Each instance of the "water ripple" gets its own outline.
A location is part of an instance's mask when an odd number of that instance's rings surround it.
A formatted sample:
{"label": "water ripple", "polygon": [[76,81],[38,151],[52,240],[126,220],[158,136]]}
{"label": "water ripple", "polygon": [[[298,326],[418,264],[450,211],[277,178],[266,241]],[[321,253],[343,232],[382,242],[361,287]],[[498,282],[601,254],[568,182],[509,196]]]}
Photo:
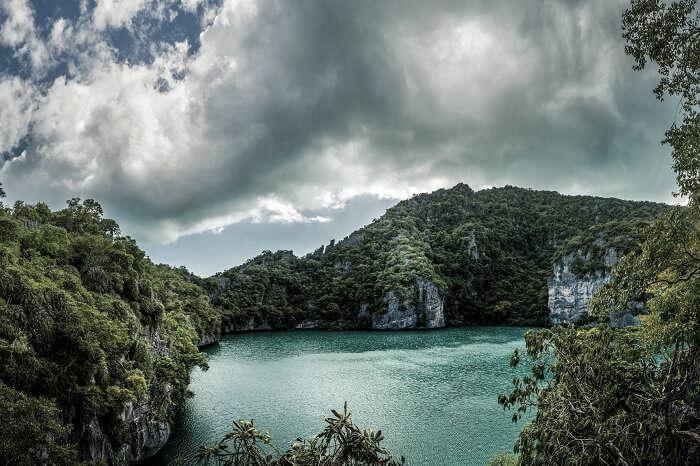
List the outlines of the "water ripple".
{"label": "water ripple", "polygon": [[195,371],[191,387],[196,396],[188,401],[178,419],[174,436],[153,464],[167,464],[179,457],[186,464],[193,463],[198,446],[219,439],[236,418],[253,418],[259,427],[270,432],[276,445],[282,449],[298,436],[311,436],[321,429],[323,419],[330,408],[338,408],[347,400],[358,425],[383,429],[391,452],[406,455],[408,465],[482,465],[495,453],[510,450],[523,423],[513,424],[496,402],[498,394],[508,389],[515,371],[508,367],[508,359],[513,347],[522,346],[525,328],[491,327],[471,327],[427,332],[317,332],[313,331],[228,335],[219,345],[209,349],[210,368],[207,372]]}

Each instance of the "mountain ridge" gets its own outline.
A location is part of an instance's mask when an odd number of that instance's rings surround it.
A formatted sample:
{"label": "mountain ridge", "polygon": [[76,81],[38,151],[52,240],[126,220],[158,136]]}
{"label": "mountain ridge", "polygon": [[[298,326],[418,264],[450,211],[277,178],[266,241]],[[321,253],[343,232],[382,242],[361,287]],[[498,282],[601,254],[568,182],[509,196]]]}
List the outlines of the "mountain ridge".
{"label": "mountain ridge", "polygon": [[191,368],[207,364],[197,347],[213,343],[227,332],[300,328],[392,330],[477,324],[540,325],[551,323],[550,302],[562,308],[555,316],[562,323],[585,317],[587,303],[595,289],[607,280],[612,262],[639,243],[646,225],[670,208],[663,204],[588,197],[575,197],[511,187],[474,191],[464,184],[403,200],[369,225],[299,258],[290,251],[266,252],[213,277],[200,278],[182,268],[153,264],[132,238],[122,235],[116,222],[102,217],[102,208],[95,200],[70,199],[66,208],[53,212],[45,203],[0,205],[0,399],[0,416],[7,421],[0,426],[1,437],[14,440],[0,444],[0,456],[40,461],[44,451],[57,463],[81,460],[119,464],[143,460],[162,448],[169,436],[173,418],[186,396]]}
{"label": "mountain ridge", "polygon": [[[621,256],[638,243],[644,227],[671,207],[661,203],[578,195],[574,196],[511,186],[475,191],[464,183],[417,195],[399,202],[378,219],[354,231],[338,242],[334,241],[298,258],[292,251],[266,251],[242,264],[199,281],[210,293],[214,303],[224,309],[223,319],[233,327],[291,328],[295,327],[400,329],[423,327],[426,305],[420,296],[426,285],[437,288],[439,297],[431,300],[444,300],[443,320],[447,326],[475,324],[542,325],[548,324],[547,284],[555,260],[576,242],[606,241],[614,245]],[[394,314],[395,325],[376,325],[377,315]],[[595,269],[600,258],[594,257],[591,261]]]}

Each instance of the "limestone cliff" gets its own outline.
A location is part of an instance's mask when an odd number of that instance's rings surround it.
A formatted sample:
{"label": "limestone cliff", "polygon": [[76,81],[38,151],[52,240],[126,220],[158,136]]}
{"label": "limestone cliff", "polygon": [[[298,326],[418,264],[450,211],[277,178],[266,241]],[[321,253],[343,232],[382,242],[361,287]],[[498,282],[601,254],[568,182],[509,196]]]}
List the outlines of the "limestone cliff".
{"label": "limestone cliff", "polygon": [[553,268],[553,274],[548,282],[548,304],[550,312],[549,319],[552,324],[567,324],[577,322],[588,317],[588,305],[592,297],[601,286],[610,280],[610,268],[618,262],[618,252],[613,248],[606,248],[602,258],[602,267],[582,272],[578,269],[577,265],[590,263],[593,259],[590,252],[584,252],[579,249],[563,256],[556,261]]}
{"label": "limestone cliff", "polygon": [[126,426],[126,440],[114,446],[109,435],[105,434],[103,428],[96,417],[87,425],[83,432],[84,444],[84,452],[83,456],[93,463],[105,462],[109,464],[121,464],[138,463],[154,455],[166,444],[171,432],[171,426],[166,420],[160,419],[151,402],[145,401],[137,404],[127,403],[119,417],[120,421]]}
{"label": "limestone cliff", "polygon": [[[154,455],[166,444],[171,432],[169,414],[175,407],[170,400],[171,387],[167,384],[155,383],[147,395],[135,402],[126,402],[118,418],[122,426],[122,433],[117,441],[109,425],[105,425],[104,421],[94,417],[83,428],[80,436],[81,456],[91,463],[99,463],[104,462],[108,464],[123,465],[141,462]],[[152,357],[168,356],[169,348],[161,338],[159,327],[144,327],[141,336],[149,341]]]}
{"label": "limestone cliff", "polygon": [[401,299],[397,293],[389,292],[383,297],[387,308],[384,313],[371,315],[372,329],[383,330],[395,330],[421,328],[441,328],[445,326],[444,307],[444,300],[439,290],[435,284],[419,278],[415,283],[415,299]]}

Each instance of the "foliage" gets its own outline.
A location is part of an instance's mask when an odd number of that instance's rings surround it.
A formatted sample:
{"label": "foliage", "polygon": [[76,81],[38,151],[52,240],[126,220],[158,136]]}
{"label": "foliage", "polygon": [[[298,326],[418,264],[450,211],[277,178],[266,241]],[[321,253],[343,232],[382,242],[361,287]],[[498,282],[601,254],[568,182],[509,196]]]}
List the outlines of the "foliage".
{"label": "foliage", "polygon": [[261,446],[270,446],[270,434],[259,431],[255,426],[253,421],[238,420],[233,422],[233,430],[225,435],[222,440],[210,446],[200,447],[199,458],[200,462],[208,463],[213,462],[220,465],[232,465],[259,466],[272,464],[272,455],[266,454]]}
{"label": "foliage", "polygon": [[659,83],[653,91],[661,101],[667,96],[679,97],[682,116],[680,124],[674,122],[667,132],[664,142],[673,147],[672,155],[680,193],[697,201],[700,190],[700,155],[698,149],[700,138],[700,114],[698,113],[700,101],[700,15],[696,0],[678,0],[666,3],[659,0],[632,0],[630,8],[625,11],[622,22],[623,36],[627,42],[625,51],[635,59],[635,69],[643,70],[650,61],[658,65]]}
{"label": "foliage", "polygon": [[[325,429],[310,440],[298,440],[283,454],[279,454],[270,446],[270,435],[256,429],[253,421],[238,420],[233,422],[233,430],[224,436],[222,440],[211,446],[201,448],[199,455],[200,462],[211,464],[243,466],[354,466],[397,466],[404,463],[403,457],[395,460],[381,444],[384,438],[381,432],[370,429],[362,430],[355,425],[345,403],[343,411],[331,410],[332,416],[325,418]],[[271,448],[275,454],[268,453]]]}
{"label": "foliage", "polygon": [[[534,420],[524,428],[515,446],[522,464],[563,464],[569,462],[581,464],[692,464],[692,458],[699,453],[692,436],[697,434],[698,369],[690,364],[680,368],[672,366],[669,360],[659,361],[639,337],[637,329],[616,329],[604,325],[588,329],[558,328],[530,332],[526,337],[528,353],[535,362],[530,376],[515,380],[513,392],[498,398],[504,408],[515,409],[514,420],[531,408],[538,408]],[[516,354],[512,363],[517,364],[519,360]]]}
{"label": "foliage", "polygon": [[582,276],[604,272],[610,272],[611,263],[606,263],[606,252],[612,249],[615,253],[615,257],[622,256],[638,248],[652,222],[648,220],[638,219],[630,219],[626,220],[618,220],[592,226],[578,234],[567,239],[558,249],[555,253],[555,261],[564,256],[570,255],[574,257],[571,268],[571,272],[578,276]]}
{"label": "foliage", "polygon": [[[545,324],[547,319],[547,279],[551,273],[552,262],[568,247],[596,244],[599,250],[608,245],[627,251],[638,243],[645,225],[663,214],[667,207],[660,204],[580,196],[563,196],[557,193],[509,187],[475,191],[461,184],[453,188],[416,196],[391,208],[380,218],[337,243],[332,243],[298,259],[290,251],[266,252],[244,264],[202,281],[203,285],[212,293],[214,302],[224,308],[223,320],[241,327],[252,321],[259,325],[266,323],[275,328],[289,328],[305,320],[319,320],[327,327],[361,327],[369,324],[358,317],[358,310],[366,304],[370,312],[380,312],[386,307],[385,296],[390,290],[408,302],[416,298],[416,280],[421,279],[434,283],[445,297],[445,310],[448,324]],[[589,260],[586,267],[603,267],[595,260]]]}
{"label": "foliage", "polygon": [[[673,148],[674,163],[681,194],[689,195],[690,207],[672,209],[662,218],[646,228],[642,244],[626,255],[612,271],[612,280],[599,291],[591,302],[592,315],[598,319],[598,325],[591,328],[553,328],[526,334],[527,352],[535,361],[531,375],[514,381],[513,391],[498,398],[503,407],[514,410],[514,421],[530,408],[538,408],[534,420],[523,429],[515,446],[522,464],[590,464],[659,465],[696,464],[700,454],[700,209],[697,203],[700,175],[696,137],[700,128],[697,111],[698,100],[699,30],[696,2],[684,0],[668,4],[655,0],[634,0],[623,16],[623,31],[628,43],[626,51],[635,58],[638,70],[644,68],[649,59],[659,65],[660,82],[655,91],[659,98],[669,95],[680,96],[684,116],[681,125],[673,125],[666,135],[666,140]],[[645,313],[639,317],[639,325],[631,328],[614,328],[609,325],[610,316],[623,314],[639,307],[639,303],[645,303]],[[520,357],[516,351],[511,362],[517,366]]]}
{"label": "foliage", "polygon": [[[0,419],[4,420],[0,424],[0,458],[7,460],[12,459],[14,465],[27,465],[38,464],[49,458],[56,464],[69,464],[77,462],[75,447],[70,438],[70,428],[62,423],[59,409],[54,402],[43,398],[34,398],[11,388],[0,381]],[[8,420],[20,420],[23,422],[8,422]]]}
{"label": "foliage", "polygon": [[72,199],[64,210],[52,211],[44,204],[29,205],[18,201],[12,209],[0,209],[0,389],[3,431],[0,458],[33,458],[39,454],[46,463],[65,464],[84,456],[89,440],[88,425],[96,423],[117,449],[129,422],[122,414],[127,404],[148,404],[152,421],[168,421],[186,395],[190,369],[196,365],[205,366],[204,356],[196,349],[201,334],[220,328],[220,316],[202,290],[181,270],[153,265],[132,239],[120,235],[116,222],[102,217],[102,208],[96,201]]}
{"label": "foliage", "polygon": [[500,453],[496,455],[489,459],[488,466],[518,466],[518,461],[517,457],[516,457],[511,454],[507,453]]}

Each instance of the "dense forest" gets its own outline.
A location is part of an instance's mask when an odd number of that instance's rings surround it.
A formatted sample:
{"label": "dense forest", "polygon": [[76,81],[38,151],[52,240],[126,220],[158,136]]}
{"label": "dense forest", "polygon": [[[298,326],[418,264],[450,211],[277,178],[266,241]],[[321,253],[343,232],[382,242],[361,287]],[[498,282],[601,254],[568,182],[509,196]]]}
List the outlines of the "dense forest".
{"label": "dense forest", "polygon": [[164,443],[171,419],[187,392],[190,368],[207,364],[197,347],[198,334],[218,331],[220,318],[201,289],[190,281],[185,271],[151,263],[132,238],[121,236],[116,222],[103,218],[101,206],[95,201],[72,199],[64,210],[52,211],[44,204],[28,205],[18,201],[12,208],[0,207],[0,420],[0,456],[3,464],[71,464],[80,460],[105,460],[119,462],[141,459]]}
{"label": "dense forest", "polygon": [[391,292],[409,300],[415,297],[415,280],[422,279],[435,284],[444,298],[447,325],[487,324],[546,325],[548,320],[547,283],[555,259],[573,250],[585,250],[591,259],[578,265],[578,273],[583,275],[592,269],[604,269],[600,259],[607,247],[613,247],[622,255],[638,244],[646,227],[669,208],[663,204],[584,196],[570,196],[509,186],[477,191],[463,184],[415,196],[387,210],[386,214],[337,243],[333,242],[299,259],[289,251],[265,252],[244,264],[201,281],[234,327],[245,327],[251,322],[277,328],[289,328],[308,320],[322,327],[341,328],[369,327],[368,316],[385,311],[387,293]]}
{"label": "dense forest", "polygon": [[546,279],[557,256],[571,248],[613,246],[624,249],[636,245],[641,228],[668,209],[660,204],[574,196],[509,187],[479,191],[460,185],[403,201],[373,223],[342,240],[299,259],[289,251],[266,252],[243,265],[204,280],[184,270],[153,264],[131,238],[122,235],[116,222],[105,218],[97,201],[70,199],[65,208],[54,212],[41,202],[32,206],[19,201],[0,210],[0,392],[3,423],[0,427],[0,456],[31,464],[47,457],[58,464],[82,460],[139,461],[156,451],[167,440],[172,417],[186,395],[191,367],[207,365],[197,346],[217,340],[221,332],[251,329],[262,323],[271,328],[291,328],[310,319],[329,329],[368,326],[358,309],[367,303],[371,312],[382,312],[382,298],[388,291],[410,295],[412,284],[418,277],[435,283],[445,297],[449,325],[487,323],[546,323]]}
{"label": "dense forest", "polygon": [[[143,460],[167,442],[172,418],[186,396],[191,368],[207,364],[197,345],[216,339],[222,330],[293,327],[311,320],[330,328],[363,327],[371,315],[382,311],[388,293],[414,299],[416,279],[431,281],[444,297],[448,325],[480,323],[546,323],[546,280],[555,260],[573,250],[590,250],[593,261],[575,265],[580,275],[605,266],[596,259],[609,246],[627,255],[612,270],[612,280],[596,295],[591,309],[594,321],[583,327],[549,327],[526,334],[527,354],[533,364],[531,374],[513,381],[513,389],[498,400],[518,421],[522,414],[536,407],[534,418],[525,426],[514,448],[516,455],[498,455],[493,464],[696,464],[700,454],[700,161],[697,148],[700,126],[698,91],[700,27],[695,1],[634,0],[623,16],[623,33],[638,70],[653,62],[659,66],[658,97],[680,97],[680,118],[667,132],[665,141],[671,148],[680,194],[688,198],[688,207],[670,209],[665,205],[543,192],[511,187],[474,191],[464,184],[405,200],[368,226],[301,259],[288,252],[266,252],[245,264],[209,278],[199,278],[182,269],[153,264],[132,238],[122,235],[116,222],[105,218],[98,201],[71,199],[64,209],[53,211],[45,204],[0,206],[0,459],[6,464],[124,463]],[[293,446],[278,461],[309,465],[321,458],[330,458],[331,464],[393,464],[400,462],[381,447],[382,433],[356,429],[347,410],[328,419],[326,429],[315,440]],[[220,443],[202,451],[204,459],[249,465],[263,450],[249,446],[270,441],[253,424],[239,420]],[[619,328],[608,325],[610,312],[622,312],[640,298],[647,304],[638,326]],[[510,363],[516,367],[524,356],[515,350]]]}

